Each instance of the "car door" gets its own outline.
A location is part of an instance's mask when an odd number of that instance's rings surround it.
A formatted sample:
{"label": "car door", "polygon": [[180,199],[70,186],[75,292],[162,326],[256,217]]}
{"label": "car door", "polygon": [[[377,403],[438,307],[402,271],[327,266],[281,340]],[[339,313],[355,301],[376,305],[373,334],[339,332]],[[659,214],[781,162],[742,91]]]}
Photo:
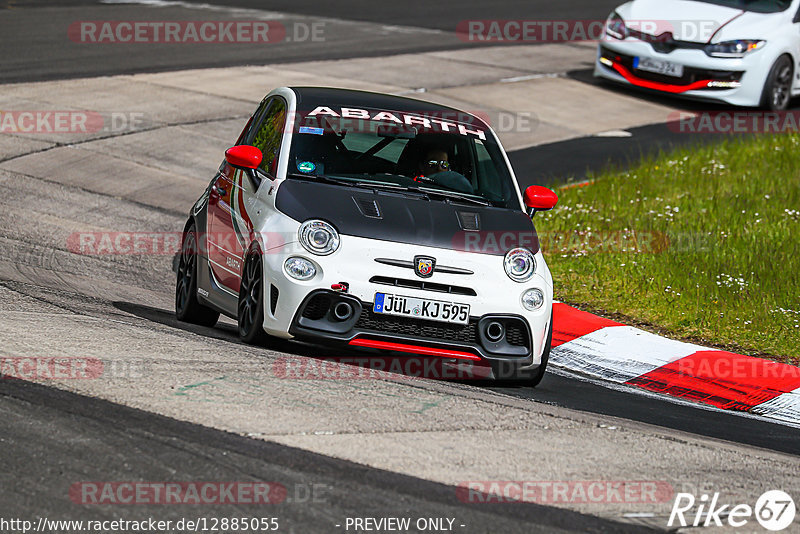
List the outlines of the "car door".
{"label": "car door", "polygon": [[[210,267],[216,281],[222,290],[238,295],[243,265],[243,257],[252,239],[253,224],[248,212],[249,200],[256,193],[259,184],[254,183],[247,173],[224,162],[209,195],[208,250]],[[251,127],[240,137],[239,144],[249,144],[261,149],[263,156],[260,170],[268,177],[274,180],[286,117],[286,103],[281,97],[274,97],[264,102],[254,117]]]}

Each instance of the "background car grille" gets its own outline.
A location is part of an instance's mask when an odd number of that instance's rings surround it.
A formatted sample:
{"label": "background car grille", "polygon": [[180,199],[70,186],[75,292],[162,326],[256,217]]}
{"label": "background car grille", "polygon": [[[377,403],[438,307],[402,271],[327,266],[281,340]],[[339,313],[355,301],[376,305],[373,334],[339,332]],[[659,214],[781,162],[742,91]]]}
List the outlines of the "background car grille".
{"label": "background car grille", "polygon": [[356,329],[429,338],[444,341],[451,341],[463,343],[478,343],[477,326],[477,320],[472,320],[466,325],[459,325],[443,323],[438,324],[400,317],[387,316],[376,314],[371,310],[365,307],[355,326]]}
{"label": "background car grille", "polygon": [[[706,69],[701,69],[684,66],[683,76],[680,78],[653,73],[633,68],[634,59],[633,56],[618,53],[602,47],[601,54],[605,57],[612,59],[623,66],[638,78],[645,80],[661,83],[666,83],[680,86],[687,85],[703,80],[734,81],[740,81],[744,72],[738,71],[726,71]],[[707,88],[712,90],[715,88]]]}

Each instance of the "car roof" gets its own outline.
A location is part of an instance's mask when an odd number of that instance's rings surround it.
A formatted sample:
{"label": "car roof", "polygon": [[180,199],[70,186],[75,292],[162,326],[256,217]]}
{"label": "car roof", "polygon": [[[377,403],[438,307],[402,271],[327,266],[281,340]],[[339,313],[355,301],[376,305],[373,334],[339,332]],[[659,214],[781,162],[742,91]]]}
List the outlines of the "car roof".
{"label": "car roof", "polygon": [[454,108],[412,98],[373,92],[338,88],[320,87],[292,87],[288,87],[296,94],[298,110],[311,109],[320,106],[335,108],[347,107],[352,108],[367,108],[416,114],[421,114],[442,112],[464,114],[468,115],[484,125],[485,121],[471,113]]}

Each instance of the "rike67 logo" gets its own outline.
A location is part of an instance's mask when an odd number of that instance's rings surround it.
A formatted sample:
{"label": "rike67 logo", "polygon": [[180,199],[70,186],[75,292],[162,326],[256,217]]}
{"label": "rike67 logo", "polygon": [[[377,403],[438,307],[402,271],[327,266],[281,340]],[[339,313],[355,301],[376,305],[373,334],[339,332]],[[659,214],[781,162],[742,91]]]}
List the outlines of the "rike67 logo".
{"label": "rike67 logo", "polygon": [[690,493],[677,493],[668,522],[668,527],[685,527],[689,526],[700,527],[718,526],[742,527],[748,524],[754,517],[763,528],[772,531],[781,531],[788,528],[794,521],[796,514],[796,507],[792,497],[785,492],[778,490],[770,490],[760,496],[753,507],[747,504],[725,504],[720,501],[720,493],[714,493],[712,497],[705,493],[698,499]]}

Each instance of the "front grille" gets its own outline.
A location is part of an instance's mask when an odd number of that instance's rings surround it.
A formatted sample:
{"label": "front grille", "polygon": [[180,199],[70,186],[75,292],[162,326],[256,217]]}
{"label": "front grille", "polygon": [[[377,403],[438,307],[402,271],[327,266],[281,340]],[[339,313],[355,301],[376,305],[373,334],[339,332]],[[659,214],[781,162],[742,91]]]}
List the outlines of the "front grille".
{"label": "front grille", "polygon": [[330,308],[332,301],[331,297],[327,294],[318,294],[312,297],[304,309],[302,315],[305,318],[312,320],[320,320],[325,316]]}
{"label": "front grille", "polygon": [[705,69],[684,66],[683,76],[679,78],[641,70],[634,69],[633,65],[635,57],[615,52],[603,47],[601,51],[602,56],[610,59],[621,65],[640,79],[660,83],[665,83],[680,86],[690,85],[701,80],[730,81],[740,81],[743,75],[743,71],[728,71]]}
{"label": "front grille", "polygon": [[510,345],[527,347],[530,343],[527,339],[528,335],[527,331],[523,325],[518,321],[509,321],[506,325],[506,340]]}
{"label": "front grille", "polygon": [[476,296],[476,292],[470,288],[430,282],[428,281],[404,279],[380,276],[375,276],[370,279],[371,284],[372,283],[396,287],[414,289],[437,292],[450,294],[470,296]]}
{"label": "front grille", "polygon": [[436,340],[475,344],[479,342],[477,332],[477,321],[471,319],[468,325],[459,325],[443,323],[429,323],[415,319],[382,315],[365,308],[355,325],[355,329],[425,338]]}
{"label": "front grille", "polygon": [[668,54],[677,49],[687,49],[704,50],[707,44],[687,41],[675,40],[671,34],[664,34],[657,36],[638,31],[633,29],[628,29],[630,37],[650,44],[655,51]]}
{"label": "front grille", "polygon": [[272,315],[274,316],[277,306],[279,295],[279,291],[277,287],[271,284],[270,289],[270,307]]}

